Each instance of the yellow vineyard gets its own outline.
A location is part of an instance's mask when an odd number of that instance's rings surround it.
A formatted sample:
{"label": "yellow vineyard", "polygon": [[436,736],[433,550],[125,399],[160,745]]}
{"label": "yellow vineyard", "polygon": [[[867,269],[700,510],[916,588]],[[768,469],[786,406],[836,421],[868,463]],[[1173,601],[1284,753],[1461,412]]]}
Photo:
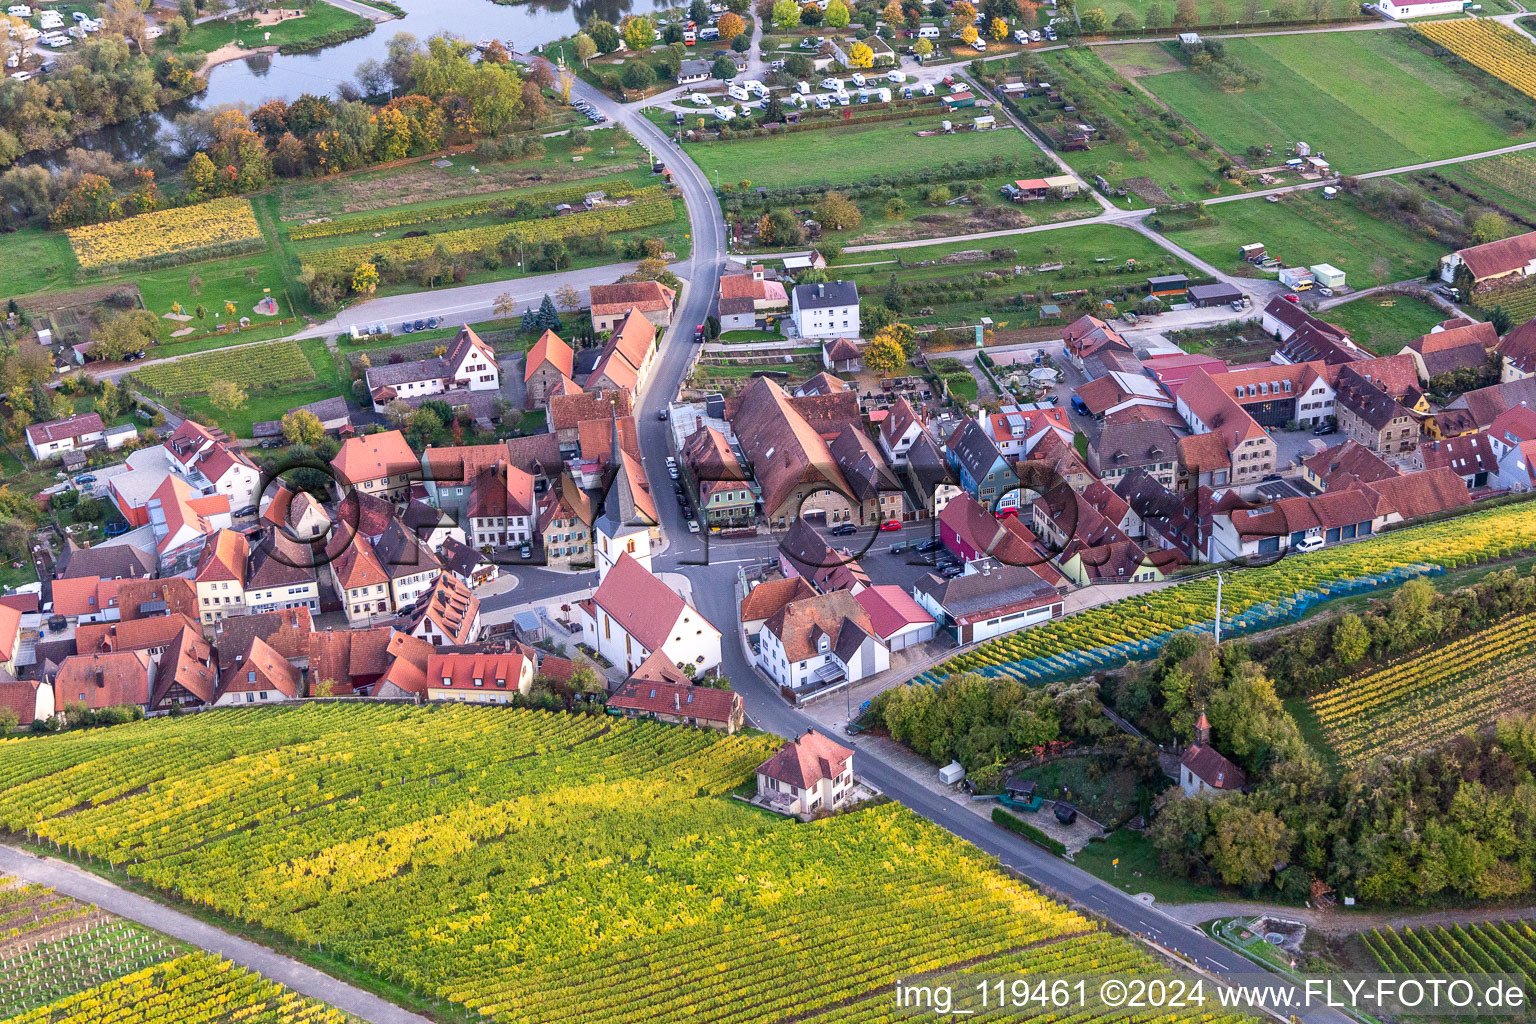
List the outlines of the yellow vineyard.
{"label": "yellow vineyard", "polygon": [[67,234],[80,266],[85,269],[150,263],[162,260],[168,263],[185,262],[204,251],[222,251],[261,241],[261,233],[248,199],[224,198],[197,205],[153,212],[120,221],[97,224],[71,229]]}
{"label": "yellow vineyard", "polygon": [[1458,56],[1527,94],[1536,97],[1536,46],[1523,36],[1502,24],[1483,18],[1473,18],[1424,23],[1414,27],[1421,35],[1450,50]]}

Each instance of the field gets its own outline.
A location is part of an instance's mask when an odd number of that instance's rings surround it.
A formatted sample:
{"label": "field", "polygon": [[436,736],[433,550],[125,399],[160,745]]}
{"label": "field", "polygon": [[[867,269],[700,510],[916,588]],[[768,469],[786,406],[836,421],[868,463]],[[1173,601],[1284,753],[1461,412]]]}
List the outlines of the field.
{"label": "field", "polygon": [[1279,36],[1224,41],[1229,55],[1264,75],[1261,84],[1238,91],[1225,91],[1210,78],[1192,70],[1150,75],[1138,80],[1234,158],[1242,158],[1248,146],[1274,146],[1274,163],[1282,163],[1291,144],[1301,139],[1328,158],[1336,173],[1359,173],[1500,148],[1511,143],[1502,111],[1509,107],[1531,114],[1530,102],[1482,76],[1471,82],[1413,44],[1413,36],[1401,30]]}
{"label": "field", "polygon": [[6,259],[0,270],[0,290],[6,297],[19,296],[42,290],[71,287],[78,265],[68,239],[63,233],[36,229],[24,229],[5,236]]}
{"label": "field", "polygon": [[304,17],[289,19],[263,28],[253,20],[241,20],[236,25],[222,19],[197,25],[188,31],[176,49],[184,54],[196,51],[211,52],[229,43],[238,41],[247,48],[269,45],[279,46],[299,44],[333,33],[358,33],[371,22],[367,19],[323,2],[313,3]]}
{"label": "field", "polygon": [[1536,982],[1536,933],[1528,923],[1517,921],[1446,927],[1440,926],[1381,930],[1375,929],[1364,935],[1364,942],[1384,971],[1416,975],[1486,973],[1523,975],[1528,993]]}
{"label": "field", "polygon": [[185,207],[157,211],[119,221],[102,223],[68,230],[67,235],[80,266],[88,270],[114,269],[119,272],[132,268],[183,263],[260,247],[262,234],[249,202],[246,198],[227,198]]}
{"label": "field", "polygon": [[[345,385],[329,352],[318,338],[299,341],[278,341],[252,346],[214,351],[172,362],[144,367],[131,376],[141,384],[177,402],[202,423],[216,422],[234,437],[250,437],[253,422],[276,420],[294,407],[345,393]],[[231,414],[212,409],[205,392],[215,380],[230,379],[247,389],[248,403]]]}
{"label": "field", "polygon": [[[1396,531],[1343,547],[1287,557],[1272,566],[1240,570],[1227,579],[1223,594],[1224,632],[1268,627],[1298,617],[1306,608],[1295,601],[1303,592],[1335,597],[1352,589],[1351,581],[1383,581],[1432,568],[1448,569],[1512,555],[1530,548],[1536,535],[1536,503],[1527,502],[1484,511],[1430,525]],[[986,675],[1012,677],[1027,682],[1075,674],[1155,652],[1160,636],[1173,631],[1207,627],[1215,614],[1216,582],[1198,579],[1106,605],[987,642],[918,676],[917,681],[936,681],[951,674],[978,671]]]}
{"label": "field", "polygon": [[[839,277],[876,290],[865,302],[880,300],[892,273],[909,296],[903,318],[916,325],[976,324],[978,316],[993,316],[998,330],[1035,325],[1040,297],[1084,288],[1106,296],[1135,293],[1150,273],[1198,273],[1145,237],[1120,226],[1091,224],[1053,231],[1006,235],[968,243],[952,243],[846,254],[834,268]],[[1036,267],[1053,263],[1064,263],[1062,269],[1013,275],[1014,266]],[[987,254],[980,260],[944,263],[945,257],[977,250]],[[1071,299],[1061,300],[1065,314],[1074,317]],[[1022,295],[1028,300],[1021,306],[1013,300]]]}
{"label": "field", "polygon": [[1536,230],[1536,158],[1526,151],[1396,176],[1395,180],[1420,191],[1425,197],[1464,215],[1470,212],[1474,217],[1485,211],[1496,212],[1509,223],[1513,232]]}
{"label": "field", "polygon": [[1536,48],[1525,36],[1502,24],[1481,18],[1446,21],[1415,25],[1416,31],[1462,58],[1530,96],[1536,97]]}
{"label": "field", "polygon": [[1436,745],[1461,732],[1484,726],[1510,711],[1536,703],[1536,615],[1511,619],[1425,652],[1400,658],[1382,667],[1342,681],[1339,688],[1313,696],[1308,702],[1330,747],[1342,763],[1354,767],[1381,756],[1407,755]]}
{"label": "field", "polygon": [[0,1019],[7,1024],[94,1024],[110,1020],[122,1024],[179,1024],[188,1020],[215,1024],[245,1020],[283,1021],[287,1024],[347,1024],[355,1019],[303,998],[211,954],[190,951],[158,933],[110,915],[48,889],[0,875]]}
{"label": "field", "polygon": [[353,704],[222,711],[0,745],[0,821],[112,862],[135,878],[228,919],[275,932],[322,962],[351,965],[477,1014],[504,1021],[625,1021],[840,1022],[889,1019],[891,980],[910,973],[967,965],[974,970],[1137,971],[1153,966],[1147,954],[1002,873],[991,859],[895,804],[884,804],[804,825],[746,807],[727,797],[777,742],[761,735],[722,736],[658,724],[510,709]]}
{"label": "field", "polygon": [[[1045,69],[1041,74],[1061,91],[1063,100],[1079,108],[1076,116],[1098,126],[1105,135],[1094,142],[1091,149],[1061,153],[1070,166],[1091,181],[1094,175],[1101,175],[1118,187],[1130,180],[1145,178],[1175,202],[1200,200],[1213,195],[1240,191],[1236,185],[1216,175],[1214,157],[1198,152],[1194,133],[1169,127],[1160,120],[1157,105],[1091,49],[1079,48],[1044,52],[1036,55]],[[1172,61],[1164,51],[1152,45],[1130,44],[1102,48],[1119,67],[1143,67],[1153,58]],[[1023,100],[1022,107],[1038,125],[1049,124],[1065,114],[1039,97]],[[1129,203],[1142,208],[1156,203],[1138,197]],[[1116,199],[1117,205],[1128,205],[1128,199]]]}
{"label": "field", "polygon": [[1246,243],[1263,242],[1269,254],[1292,266],[1326,262],[1346,272],[1348,285],[1359,288],[1407,280],[1421,281],[1445,250],[1401,224],[1370,216],[1347,195],[1326,201],[1315,191],[1286,195],[1281,203],[1252,200],[1207,205],[1207,211],[1218,223],[1178,233],[1177,242],[1218,268],[1240,276],[1257,277],[1261,273],[1240,258],[1237,248]]}
{"label": "field", "polygon": [[1395,354],[1411,341],[1429,332],[1438,323],[1448,318],[1447,314],[1426,301],[1403,295],[1378,293],[1338,305],[1319,313],[1324,319],[1345,329],[1356,344],[1374,352],[1385,355]]}
{"label": "field", "polygon": [[[1027,141],[1013,129],[917,137],[916,130],[936,129],[941,119],[937,112],[870,125],[799,132],[791,135],[686,143],[682,147],[710,179],[726,184],[749,181],[753,187],[781,188],[796,185],[841,184],[860,181],[879,174],[917,170],[946,162],[984,159],[995,156],[1017,156],[1029,149]],[[959,111],[953,121],[966,123],[970,111]]]}

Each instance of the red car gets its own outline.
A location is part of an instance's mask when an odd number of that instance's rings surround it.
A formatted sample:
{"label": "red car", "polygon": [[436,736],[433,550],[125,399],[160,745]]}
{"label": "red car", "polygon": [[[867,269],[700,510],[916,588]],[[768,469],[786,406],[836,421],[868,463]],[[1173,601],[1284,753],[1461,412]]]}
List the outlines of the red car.
{"label": "red car", "polygon": [[883,531],[898,531],[902,529],[902,524],[898,521],[892,520],[881,523],[880,530]]}
{"label": "red car", "polygon": [[995,518],[1016,517],[1019,510],[1016,508],[1007,508],[998,510],[995,514]]}
{"label": "red car", "polygon": [[1288,293],[1283,297],[1288,301],[1294,303],[1299,303],[1300,299],[1298,295],[1294,293]]}

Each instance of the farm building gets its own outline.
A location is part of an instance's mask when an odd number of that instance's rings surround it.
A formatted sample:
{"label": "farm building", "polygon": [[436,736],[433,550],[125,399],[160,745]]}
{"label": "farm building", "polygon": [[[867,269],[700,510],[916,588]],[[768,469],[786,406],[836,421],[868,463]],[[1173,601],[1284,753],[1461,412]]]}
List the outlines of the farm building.
{"label": "farm building", "polygon": [[1296,289],[1311,288],[1316,281],[1310,269],[1303,267],[1287,267],[1281,269],[1278,274],[1279,283],[1287,288]]}
{"label": "farm building", "polygon": [[1460,0],[1380,0],[1376,6],[1383,16],[1395,20],[1460,13],[1464,10],[1465,4]]}
{"label": "farm building", "polygon": [[1317,283],[1322,286],[1332,289],[1340,289],[1344,287],[1346,278],[1345,273],[1337,268],[1327,263],[1320,263],[1309,267]]}
{"label": "farm building", "polygon": [[1182,296],[1188,292],[1188,279],[1186,275],[1179,274],[1154,277],[1148,278],[1149,295],[1156,297],[1171,297]]}
{"label": "farm building", "polygon": [[1510,277],[1528,277],[1536,272],[1536,231],[1523,234],[1456,251],[1440,258],[1440,278],[1447,283],[1454,283],[1459,269],[1464,266],[1471,276],[1473,288],[1477,290],[1493,282]]}
{"label": "farm building", "polygon": [[1241,291],[1235,287],[1224,283],[1217,283],[1208,285],[1195,285],[1188,288],[1188,300],[1195,306],[1205,308],[1228,304],[1238,301],[1243,297]]}
{"label": "farm building", "polygon": [[1264,260],[1267,256],[1264,243],[1251,243],[1239,246],[1239,251],[1240,257],[1246,261],[1252,262]]}
{"label": "farm building", "polygon": [[1059,189],[1064,197],[1072,197],[1078,193],[1078,185],[1077,180],[1068,175],[1054,175],[1041,178],[1021,179],[1014,181],[1011,190],[1004,192],[1012,202],[1020,202],[1048,198],[1052,189]]}
{"label": "farm building", "polygon": [[975,96],[969,90],[942,97],[941,102],[948,111],[966,108],[972,108],[976,106]]}

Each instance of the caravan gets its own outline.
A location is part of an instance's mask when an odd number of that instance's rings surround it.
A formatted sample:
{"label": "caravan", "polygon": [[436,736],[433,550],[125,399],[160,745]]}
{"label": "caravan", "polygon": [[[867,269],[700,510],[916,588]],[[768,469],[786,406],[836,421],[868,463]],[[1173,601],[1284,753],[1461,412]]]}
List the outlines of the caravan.
{"label": "caravan", "polygon": [[737,101],[744,102],[750,97],[745,88],[735,84],[730,84],[727,89],[727,93],[730,98]]}

